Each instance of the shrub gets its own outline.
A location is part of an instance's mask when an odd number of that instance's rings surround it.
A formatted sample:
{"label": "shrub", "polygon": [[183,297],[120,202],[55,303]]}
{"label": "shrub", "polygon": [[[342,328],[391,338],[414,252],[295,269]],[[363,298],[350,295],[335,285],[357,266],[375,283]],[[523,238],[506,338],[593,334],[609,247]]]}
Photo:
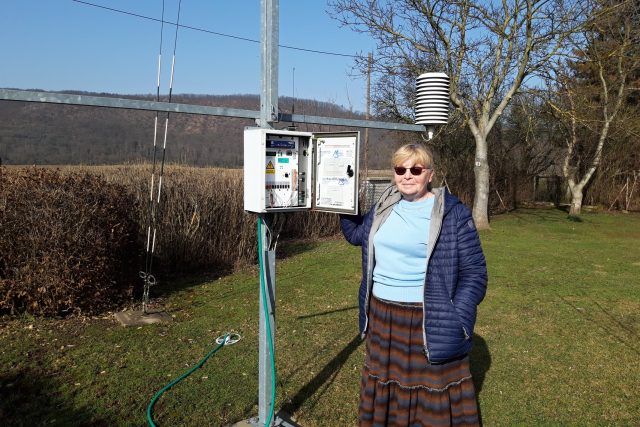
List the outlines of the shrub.
{"label": "shrub", "polygon": [[[167,165],[164,172],[161,202],[156,226],[157,236],[155,252],[154,271],[161,270],[166,273],[192,273],[200,270],[223,271],[256,262],[257,256],[256,215],[243,211],[243,173],[241,169],[201,168]],[[120,166],[82,167],[82,169],[104,176],[108,181],[122,184],[138,199],[136,216],[141,234],[140,240],[146,243],[146,232],[149,219],[149,203],[151,168],[148,164]],[[338,216],[334,214],[310,212],[278,214],[274,228],[281,231],[280,240],[323,237],[334,235],[340,231]],[[70,171],[79,169],[71,166]]]}
{"label": "shrub", "polygon": [[84,173],[62,173],[58,170],[34,168],[22,169],[0,168],[0,312],[9,313],[27,312],[36,315],[58,315],[73,312],[89,312],[113,306],[120,299],[131,294],[138,262],[136,239],[138,230],[134,217],[137,210],[134,200],[123,186],[108,182],[100,176]]}
{"label": "shrub", "polygon": [[[109,306],[132,291],[131,282],[141,288],[143,282],[134,273],[135,268],[141,269],[142,260],[137,256],[143,252],[149,220],[151,167],[147,165],[120,165],[116,166],[76,166],[53,170],[45,168],[8,168],[0,179],[0,302],[0,312],[27,312],[48,315],[78,310],[87,311]],[[187,274],[203,271],[220,273],[256,262],[257,256],[256,215],[243,211],[242,169],[201,168],[167,165],[164,171],[162,194],[156,225],[157,235],[152,273],[164,281],[160,276]],[[280,240],[316,238],[335,235],[340,229],[337,214],[309,212],[277,214],[273,231],[281,231]]]}

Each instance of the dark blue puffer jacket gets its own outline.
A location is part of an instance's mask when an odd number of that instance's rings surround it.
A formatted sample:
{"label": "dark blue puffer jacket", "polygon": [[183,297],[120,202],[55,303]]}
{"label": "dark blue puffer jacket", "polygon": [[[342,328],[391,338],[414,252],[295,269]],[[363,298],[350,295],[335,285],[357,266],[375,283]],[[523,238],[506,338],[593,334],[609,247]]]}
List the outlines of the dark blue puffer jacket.
{"label": "dark blue puffer jacket", "polygon": [[[423,313],[423,337],[425,354],[429,363],[442,363],[465,356],[471,350],[471,340],[476,319],[477,306],[482,300],[486,292],[487,280],[486,263],[470,210],[444,188],[437,188],[432,190],[436,198],[433,208],[427,257],[428,266],[425,279]],[[396,187],[390,187],[365,216],[341,215],[341,228],[346,239],[352,244],[362,246],[362,279],[359,292],[360,322],[360,331],[363,337],[367,331],[369,302],[371,293],[374,262],[373,236],[392,211],[393,206],[402,198]]]}

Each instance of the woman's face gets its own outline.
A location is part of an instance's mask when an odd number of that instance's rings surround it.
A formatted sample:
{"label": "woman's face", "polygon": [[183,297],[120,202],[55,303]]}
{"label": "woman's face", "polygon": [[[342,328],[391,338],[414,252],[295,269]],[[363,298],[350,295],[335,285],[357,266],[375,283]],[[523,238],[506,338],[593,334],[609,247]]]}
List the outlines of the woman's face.
{"label": "woman's face", "polygon": [[[433,169],[426,169],[424,165],[417,163],[412,159],[408,159],[399,165],[395,165],[394,176],[395,183],[398,189],[406,200],[413,201],[424,199],[428,192],[428,185],[431,181],[433,176]],[[420,173],[416,175],[412,174],[411,168],[415,168],[413,172],[419,172],[415,169],[420,168]],[[404,173],[398,175],[398,172],[402,172],[402,170],[398,170],[398,168],[405,168]]]}

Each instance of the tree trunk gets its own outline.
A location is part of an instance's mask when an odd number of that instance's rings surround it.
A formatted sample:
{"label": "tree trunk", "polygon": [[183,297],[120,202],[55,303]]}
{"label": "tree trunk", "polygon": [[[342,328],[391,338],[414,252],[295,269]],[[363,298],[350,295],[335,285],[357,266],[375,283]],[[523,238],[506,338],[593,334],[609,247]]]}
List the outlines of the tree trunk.
{"label": "tree trunk", "polygon": [[570,186],[571,196],[571,202],[569,214],[570,217],[579,217],[581,214],[581,210],[583,198],[582,186]]}
{"label": "tree trunk", "polygon": [[479,134],[475,135],[476,145],[476,149],[474,169],[475,179],[475,191],[472,215],[477,229],[481,230],[486,229],[490,229],[488,213],[489,183],[489,166],[487,158],[487,147],[486,138]]}

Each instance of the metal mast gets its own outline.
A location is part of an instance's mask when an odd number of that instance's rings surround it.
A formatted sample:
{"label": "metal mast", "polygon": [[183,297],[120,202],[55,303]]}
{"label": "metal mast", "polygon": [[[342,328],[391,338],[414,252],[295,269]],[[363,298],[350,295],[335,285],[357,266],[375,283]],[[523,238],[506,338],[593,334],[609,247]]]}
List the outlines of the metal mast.
{"label": "metal mast", "polygon": [[[267,422],[271,423],[272,415],[275,411],[275,402],[271,398],[275,384],[274,377],[275,373],[271,368],[271,359],[275,360],[275,354],[269,354],[271,350],[275,353],[275,262],[276,258],[275,249],[272,245],[273,234],[269,231],[273,223],[273,214],[259,214],[258,220],[261,224],[261,232],[259,238],[263,244],[258,246],[262,252],[257,255],[263,258],[264,273],[260,280],[264,280],[264,286],[260,285],[259,305],[260,309],[259,322],[259,364],[258,426],[267,426]],[[272,123],[278,120],[278,78],[279,54],[278,50],[279,38],[279,0],[261,0],[261,81],[260,114],[258,125],[262,128],[273,128]],[[262,303],[266,297],[266,304]],[[267,329],[267,321],[270,327]]]}

